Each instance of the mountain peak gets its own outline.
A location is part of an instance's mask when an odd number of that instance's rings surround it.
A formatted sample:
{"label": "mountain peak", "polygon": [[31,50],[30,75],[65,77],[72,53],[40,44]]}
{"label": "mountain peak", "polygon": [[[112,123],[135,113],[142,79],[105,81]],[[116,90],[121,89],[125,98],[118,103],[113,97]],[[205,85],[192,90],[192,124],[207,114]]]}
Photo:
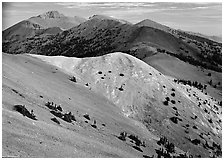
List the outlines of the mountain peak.
{"label": "mountain peak", "polygon": [[159,25],[163,25],[161,24],[156,22],[150,19],[145,19],[140,22],[136,24],[139,25],[145,25],[145,26],[154,24]]}
{"label": "mountain peak", "polygon": [[172,29],[171,28],[167,26],[154,21],[149,19],[144,19],[146,20],[143,20],[140,22],[134,25],[141,26],[145,26],[154,28],[167,32],[171,32]]}
{"label": "mountain peak", "polygon": [[65,17],[65,16],[57,11],[49,11],[45,13],[38,16],[39,17],[46,19],[49,18],[60,18]]}
{"label": "mountain peak", "polygon": [[103,15],[94,15],[88,18],[91,19],[102,19],[100,20],[107,19],[114,19],[112,17]]}
{"label": "mountain peak", "polygon": [[106,20],[113,20],[119,22],[123,24],[131,24],[131,23],[125,20],[115,18],[110,16],[100,15],[94,15],[88,18],[91,20],[92,19]]}

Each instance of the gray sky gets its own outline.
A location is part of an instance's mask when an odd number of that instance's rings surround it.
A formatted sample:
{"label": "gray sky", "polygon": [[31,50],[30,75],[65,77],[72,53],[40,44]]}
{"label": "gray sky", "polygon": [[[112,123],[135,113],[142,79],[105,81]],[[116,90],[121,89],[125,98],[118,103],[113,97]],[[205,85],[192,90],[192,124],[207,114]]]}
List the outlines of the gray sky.
{"label": "gray sky", "polygon": [[132,23],[136,23],[142,20],[146,19],[150,19],[173,28],[178,29],[189,31],[197,32],[208,35],[216,35],[221,36],[222,32],[222,3],[140,3],[136,2],[132,3],[124,3],[126,2],[118,3],[114,2],[100,3],[76,3],[68,2],[64,3],[60,2],[44,2],[40,3],[34,2],[29,3],[27,2],[8,2],[2,4],[3,8],[2,17],[3,15],[3,30],[22,20],[41,14],[47,11],[56,10],[63,14],[67,16],[79,16],[87,18],[95,14],[105,15],[126,20]]}

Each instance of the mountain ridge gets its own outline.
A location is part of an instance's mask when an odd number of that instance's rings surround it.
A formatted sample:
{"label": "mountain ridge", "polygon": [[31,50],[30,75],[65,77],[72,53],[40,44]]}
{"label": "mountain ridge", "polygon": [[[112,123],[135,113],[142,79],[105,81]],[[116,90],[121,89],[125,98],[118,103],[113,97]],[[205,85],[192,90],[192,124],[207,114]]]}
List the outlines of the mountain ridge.
{"label": "mountain ridge", "polygon": [[[61,31],[69,29],[85,21],[85,19],[77,16],[73,17],[67,17],[57,11],[49,11],[47,12],[37,16],[32,17],[26,20],[20,22],[4,30],[2,34],[3,40],[3,41],[7,40],[11,40],[16,41],[24,40],[27,38],[34,37],[37,33],[41,33],[42,31],[40,30],[45,30],[50,28],[59,27]],[[52,35],[59,33],[59,30],[55,31],[57,32],[51,32]]]}
{"label": "mountain ridge", "polygon": [[[34,43],[41,44],[41,46],[36,46],[28,47],[28,50],[24,50],[27,43],[22,42],[14,43],[12,45],[20,48],[23,50],[18,50],[6,49],[12,44],[9,43],[3,45],[3,52],[16,52],[23,53],[21,52],[51,55],[61,55],[81,57],[88,56],[90,57],[105,54],[111,52],[120,51],[128,53],[141,59],[152,54],[152,50],[156,50],[159,52],[165,52],[182,60],[205,67],[218,71],[220,71],[220,67],[221,63],[220,59],[221,53],[221,44],[215,42],[207,39],[176,30],[163,31],[164,26],[155,22],[147,20],[148,24],[138,25],[120,22],[118,19],[97,15],[82,23],[79,25],[52,37],[33,39]],[[152,27],[147,26],[149,24]],[[152,26],[152,24],[156,26]],[[51,41],[51,43],[47,42]]]}

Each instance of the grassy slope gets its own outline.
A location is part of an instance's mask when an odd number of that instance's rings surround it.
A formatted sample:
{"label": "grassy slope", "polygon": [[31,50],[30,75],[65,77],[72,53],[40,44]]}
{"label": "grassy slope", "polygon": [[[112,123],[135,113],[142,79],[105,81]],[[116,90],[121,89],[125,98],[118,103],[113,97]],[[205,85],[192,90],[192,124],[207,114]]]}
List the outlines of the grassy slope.
{"label": "grassy slope", "polygon": [[[46,64],[38,59],[30,57],[26,55],[13,55],[3,54],[3,93],[2,91],[3,99],[2,105],[3,125],[2,131],[3,141],[2,152],[3,156],[30,157],[142,157],[142,153],[133,149],[130,143],[123,143],[114,136],[125,130],[138,135],[147,139],[146,144],[151,144],[144,150],[144,154],[152,155],[155,147],[155,142],[150,135],[148,131],[140,129],[138,124],[123,116],[118,108],[105,98],[96,94],[82,86],[76,85],[68,79],[69,76],[56,69],[58,68]],[[72,111],[78,121],[71,124],[65,122],[60,119],[61,124],[60,126],[49,119],[54,117],[43,104],[48,101],[52,101],[57,104],[61,104],[64,112]],[[38,121],[31,120],[12,110],[12,106],[16,104],[24,104],[29,111],[33,109]],[[86,113],[90,114],[91,119],[89,123],[85,123],[82,115]],[[99,130],[95,129],[90,126],[93,122],[95,118]],[[16,94],[12,89],[16,90],[20,94]],[[106,126],[102,126],[103,122]]]}
{"label": "grassy slope", "polygon": [[[140,121],[146,125],[149,130],[159,136],[164,135],[169,138],[169,140],[182,150],[187,151],[196,156],[209,157],[209,151],[202,146],[206,142],[211,144],[213,140],[219,143],[220,133],[220,126],[219,122],[220,112],[220,107],[218,107],[219,113],[216,114],[213,107],[215,103],[210,96],[206,96],[198,90],[192,87],[174,83],[171,78],[163,75],[151,67],[140,60],[126,54],[118,53],[113,53],[104,56],[91,58],[86,58],[79,61],[77,58],[68,58],[61,56],[54,57],[34,55],[48,62],[68,71],[77,78],[77,83],[82,85],[108,98],[121,108],[124,114]],[[200,146],[192,144],[187,138],[193,139],[200,139],[201,143]],[[181,118],[177,124],[169,120],[173,116]],[[168,103],[168,105],[164,105],[163,102],[166,97],[169,97],[173,102]],[[208,134],[213,134],[212,138],[208,137],[204,139],[199,135]],[[193,119],[194,115],[197,115],[198,119]],[[214,123],[207,121],[211,118]],[[189,125],[186,129],[184,125]],[[203,103],[201,106],[198,104]],[[68,63],[72,61],[74,63]]]}
{"label": "grassy slope", "polygon": [[[170,80],[149,66],[130,56],[123,56],[120,54],[114,54],[113,64],[108,63],[106,60],[110,56],[88,59],[84,59],[77,67],[77,73],[81,71],[80,76],[84,79],[76,84],[70,81],[68,75],[60,71],[60,69],[45,63],[35,58],[25,55],[11,55],[3,54],[3,156],[40,157],[141,157],[145,154],[150,156],[155,155],[155,149],[159,147],[155,143],[158,138],[137,122],[124,116],[119,107],[137,114],[135,118],[145,120],[145,124],[150,131],[156,130],[156,136],[159,133],[166,136],[178,147],[195,155],[199,154],[203,157],[209,157],[209,151],[201,147],[207,141],[211,146],[212,140],[219,144],[220,138],[220,123],[215,121],[220,120],[221,113],[215,114],[213,107],[214,103],[212,99],[197,91],[196,89],[175,84]],[[43,104],[48,101],[52,101],[57,104],[61,104],[64,113],[71,111],[75,116],[77,121],[71,124],[59,119],[61,126],[53,122],[49,119],[54,117]],[[140,152],[132,148],[134,144],[129,140],[123,142],[115,138],[123,131],[136,135],[146,142],[146,148],[140,147],[144,152]],[[12,106],[16,104],[24,104],[29,110],[33,109],[38,121],[31,120],[12,110]],[[115,94],[115,99],[110,99],[118,105],[116,106],[104,97],[107,93],[108,84],[111,89],[116,89]],[[177,114],[172,110],[175,105],[179,116],[182,120],[177,124],[171,122],[169,118]],[[176,101],[176,104],[171,104],[164,106],[162,102],[166,96]],[[187,138],[201,140],[201,145],[193,145]],[[86,123],[83,116],[87,112],[92,119]],[[209,101],[209,105],[207,104],[197,107],[199,101],[202,103],[205,99]],[[121,82],[125,84],[121,93],[117,88]],[[171,88],[175,88],[176,96],[171,97]],[[95,119],[98,130],[90,126]],[[97,72],[102,69],[104,75],[104,79]],[[212,125],[207,122],[210,117],[214,123]],[[199,117],[195,120],[191,120],[194,115]],[[198,134],[204,134],[204,138],[200,138]],[[112,68],[111,73],[108,71],[110,64]],[[100,78],[99,83],[95,84],[95,80]],[[86,83],[90,83],[88,87],[83,87]],[[203,109],[207,109],[210,113],[205,113]],[[121,78],[118,73],[125,73]],[[191,127],[185,128],[186,123]],[[109,95],[113,96],[112,92],[108,92]],[[71,64],[66,64],[66,69]],[[192,128],[194,125],[199,129]],[[132,67],[135,74],[132,74]],[[197,100],[198,96],[202,100]],[[188,134],[184,132],[188,129]],[[130,77],[131,74],[136,78]],[[115,84],[114,79],[118,80]],[[148,75],[149,71],[152,75]],[[161,87],[165,84],[165,88]]]}
{"label": "grassy slope", "polygon": [[[208,81],[212,80],[216,85],[218,82],[222,82],[222,74],[214,71],[203,69],[203,71],[200,67],[196,67],[180,60],[171,56],[166,54],[159,53],[155,55],[150,57],[145,58],[144,61],[158,70],[164,74],[167,75],[174,77],[178,79],[182,79],[194,81],[197,81],[201,83],[206,84],[208,85],[206,92],[208,92],[211,96],[216,98],[219,100],[223,99],[222,98],[222,94],[221,92],[222,88],[222,84],[215,89],[209,85],[208,84]],[[207,76],[209,72],[213,75],[211,77]]]}

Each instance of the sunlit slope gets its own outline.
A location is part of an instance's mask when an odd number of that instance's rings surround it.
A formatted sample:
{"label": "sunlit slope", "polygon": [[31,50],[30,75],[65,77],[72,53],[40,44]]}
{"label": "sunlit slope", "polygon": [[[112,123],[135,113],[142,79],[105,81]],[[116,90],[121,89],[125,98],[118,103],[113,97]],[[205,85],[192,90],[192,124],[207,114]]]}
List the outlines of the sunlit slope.
{"label": "sunlit slope", "polygon": [[140,60],[129,55],[118,52],[99,57],[79,59],[71,58],[72,63],[68,63],[68,58],[62,57],[35,56],[51,64],[53,64],[75,76],[77,83],[87,87],[88,89],[93,91],[106,97],[120,108],[125,116],[136,120],[144,124],[148,129],[156,135],[164,135],[179,148],[185,151],[189,151],[193,156],[199,156],[208,157],[212,151],[212,149],[206,146],[207,143],[211,145],[214,143],[220,144],[221,136],[221,108],[216,100],[193,87],[175,83],[172,79],[164,75]]}
{"label": "sunlit slope", "polygon": [[[36,58],[26,55],[11,55],[3,53],[2,74],[2,151],[3,157],[142,157],[143,155],[156,156],[155,148],[159,147],[155,142],[160,138],[153,135],[143,126],[137,122],[125,117],[120,109],[105,97],[94,92],[85,87],[70,81],[70,75],[63,73],[56,67],[48,64]],[[76,121],[69,123],[58,117],[52,114],[50,109],[45,106],[45,102],[51,102],[61,106],[63,110],[63,114],[70,112],[75,116]],[[124,131],[130,134],[140,137],[141,141],[145,141],[146,147],[142,147],[142,153],[134,148],[134,144],[127,138],[126,143],[116,138]],[[30,111],[32,110],[38,120],[32,120],[25,116],[14,110],[13,105],[24,105]],[[50,119],[57,118],[60,124],[58,124]],[[89,115],[89,119],[85,118],[84,115]]]}

